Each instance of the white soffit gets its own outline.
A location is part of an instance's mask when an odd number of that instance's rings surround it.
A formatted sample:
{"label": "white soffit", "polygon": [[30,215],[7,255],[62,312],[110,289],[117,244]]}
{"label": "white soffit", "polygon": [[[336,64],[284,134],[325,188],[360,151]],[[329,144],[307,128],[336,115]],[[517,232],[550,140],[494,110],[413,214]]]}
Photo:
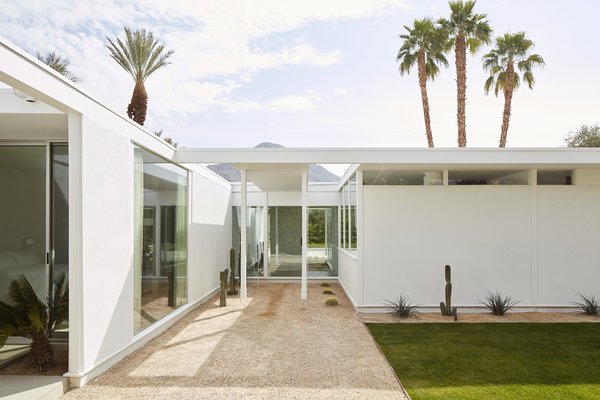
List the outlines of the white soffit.
{"label": "white soffit", "polygon": [[0,113],[0,139],[25,140],[30,140],[44,138],[58,139],[62,138],[66,139],[68,130],[67,115],[63,114],[4,114]]}
{"label": "white soffit", "polygon": [[236,164],[236,167],[247,171],[248,180],[252,182],[263,191],[300,191],[302,187],[302,172],[309,167],[305,164]]}

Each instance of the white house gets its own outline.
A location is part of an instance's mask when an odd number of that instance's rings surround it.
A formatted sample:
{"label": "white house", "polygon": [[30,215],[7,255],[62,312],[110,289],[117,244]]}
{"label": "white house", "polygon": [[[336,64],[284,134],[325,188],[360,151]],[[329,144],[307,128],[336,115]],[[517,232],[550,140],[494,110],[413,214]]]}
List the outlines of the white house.
{"label": "white house", "polygon": [[[454,303],[461,311],[476,310],[487,290],[498,290],[521,301],[519,309],[569,309],[578,292],[597,292],[600,272],[600,149],[176,149],[121,114],[107,108],[77,86],[4,39],[0,39],[0,157],[0,293],[4,294],[10,279],[23,272],[43,297],[54,275],[67,272],[70,284],[70,321],[55,336],[69,339],[69,376],[74,386],[82,385],[166,329],[187,312],[213,295],[218,287],[218,271],[229,267],[229,248],[241,249],[241,297],[249,279],[298,281],[300,306],[305,306],[308,279],[337,279],[358,311],[382,310],[386,301],[403,294],[426,309],[436,310],[444,295],[443,265],[453,265]],[[351,164],[341,181],[327,184],[309,184],[308,166],[312,164]],[[242,182],[231,184],[202,165],[221,162],[233,163],[241,170]],[[320,220],[319,239],[310,240],[309,220]]]}

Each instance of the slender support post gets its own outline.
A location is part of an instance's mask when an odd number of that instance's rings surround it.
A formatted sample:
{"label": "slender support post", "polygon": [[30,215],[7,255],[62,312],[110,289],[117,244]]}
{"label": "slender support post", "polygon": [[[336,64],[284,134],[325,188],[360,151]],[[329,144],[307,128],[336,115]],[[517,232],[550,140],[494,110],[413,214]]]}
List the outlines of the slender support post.
{"label": "slender support post", "polygon": [[308,172],[306,167],[302,172],[302,245],[302,270],[301,293],[301,301],[303,309],[307,306],[307,243],[307,214],[308,192],[307,194],[308,186]]}
{"label": "slender support post", "polygon": [[269,212],[268,205],[268,192],[265,191],[264,195],[263,222],[263,248],[264,256],[263,275],[265,278],[268,277],[269,257],[269,225],[268,210]]}
{"label": "slender support post", "polygon": [[279,266],[279,229],[278,212],[279,208],[277,205],[275,208],[275,264],[278,269]]}
{"label": "slender support post", "polygon": [[241,223],[241,247],[240,276],[240,306],[244,307],[246,302],[247,294],[247,281],[246,277],[247,273],[247,170],[241,170]]}
{"label": "slender support post", "polygon": [[[69,181],[69,258],[70,262],[68,276],[71,287],[69,294],[69,340],[68,344],[69,354],[69,372],[65,375],[71,378],[71,386],[78,387],[86,383],[78,378],[85,372],[84,355],[84,319],[85,311],[83,307],[84,300],[83,247],[82,241],[83,233],[83,189],[82,185],[83,163],[83,123],[81,115],[69,113],[67,117],[69,154],[68,155],[69,167],[68,171]],[[130,176],[131,182],[133,188],[133,171]],[[133,157],[133,148],[130,155]]]}

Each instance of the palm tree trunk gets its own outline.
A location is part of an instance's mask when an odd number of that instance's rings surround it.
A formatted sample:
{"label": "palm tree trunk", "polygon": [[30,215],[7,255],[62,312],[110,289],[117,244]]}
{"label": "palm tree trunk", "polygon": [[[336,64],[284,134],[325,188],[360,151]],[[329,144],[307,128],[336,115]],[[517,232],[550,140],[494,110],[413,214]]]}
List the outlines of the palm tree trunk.
{"label": "palm tree trunk", "polygon": [[512,98],[514,89],[514,67],[511,61],[507,66],[507,84],[504,90],[504,101],[505,99],[503,114],[503,118],[501,130],[501,135],[499,145],[500,148],[504,148],[506,144],[507,136],[507,131],[508,133],[510,119]]}
{"label": "palm tree trunk", "polygon": [[512,88],[504,90],[504,97],[505,101],[504,105],[503,118],[501,130],[501,134],[499,146],[500,148],[504,148],[506,144],[508,128],[509,128],[509,124],[511,112],[511,105],[513,92]]}
{"label": "palm tree trunk", "polygon": [[134,88],[132,97],[127,109],[127,113],[129,117],[139,124],[143,126],[146,118],[148,96],[147,95],[143,82],[137,82]]}
{"label": "palm tree trunk", "polygon": [[423,50],[419,50],[417,57],[418,69],[418,74],[419,82],[421,93],[424,118],[426,134],[429,149],[434,147],[433,137],[432,134],[429,109],[429,105],[426,85],[427,79],[426,73],[425,58],[425,54]]}
{"label": "palm tree trunk", "polygon": [[36,371],[41,372],[46,371],[50,367],[54,367],[54,353],[48,337],[45,335],[40,335],[32,338],[30,356],[30,364]]}
{"label": "palm tree trunk", "polygon": [[455,46],[455,60],[457,79],[457,115],[458,137],[458,147],[466,147],[466,66],[466,42],[465,37],[460,35],[456,37]]}

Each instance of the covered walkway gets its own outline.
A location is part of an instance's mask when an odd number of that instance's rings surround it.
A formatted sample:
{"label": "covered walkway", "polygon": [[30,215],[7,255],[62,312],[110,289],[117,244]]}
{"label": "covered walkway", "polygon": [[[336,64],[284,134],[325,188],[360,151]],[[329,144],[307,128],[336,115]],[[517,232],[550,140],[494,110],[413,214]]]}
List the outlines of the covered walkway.
{"label": "covered walkway", "polygon": [[163,334],[82,388],[69,391],[62,399],[70,399],[208,399],[405,399],[402,388],[391,369],[338,285],[332,285],[341,304],[335,307],[325,306],[325,297],[318,283],[309,283],[308,309],[299,308],[298,284],[261,284],[249,283],[247,306],[241,310],[238,298],[228,299],[228,307],[218,308],[218,297],[211,300],[189,314]]}

